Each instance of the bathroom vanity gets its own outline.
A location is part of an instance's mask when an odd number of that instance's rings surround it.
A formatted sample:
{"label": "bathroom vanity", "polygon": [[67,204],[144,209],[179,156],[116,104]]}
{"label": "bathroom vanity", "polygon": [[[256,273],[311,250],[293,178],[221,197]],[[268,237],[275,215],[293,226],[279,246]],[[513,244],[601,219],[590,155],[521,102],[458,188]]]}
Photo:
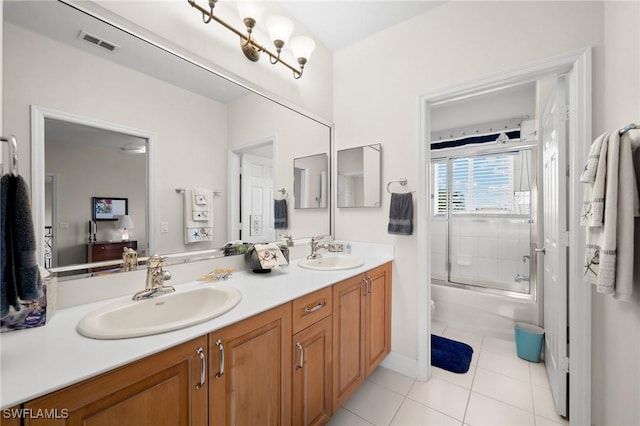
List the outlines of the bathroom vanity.
{"label": "bathroom vanity", "polygon": [[[225,285],[235,285],[244,297],[235,309],[215,319],[177,331],[132,339],[106,340],[87,339],[77,334],[75,324],[85,313],[102,306],[102,302],[65,309],[47,326],[3,339],[3,408],[24,408],[24,424],[71,424],[88,421],[96,425],[118,424],[124,415],[131,424],[211,424],[325,424],[336,410],[356,389],[390,351],[391,271],[392,255],[365,256],[365,265],[351,270],[320,272],[302,269],[294,262],[283,272],[274,271],[267,277],[245,272],[236,273]],[[31,340],[27,333],[43,339],[42,350],[21,360],[15,345]],[[15,369],[27,368],[29,362],[36,362],[35,374],[42,374],[47,380],[28,384],[26,392]],[[55,418],[33,417],[47,410]],[[182,285],[188,287],[217,284],[196,282]]]}

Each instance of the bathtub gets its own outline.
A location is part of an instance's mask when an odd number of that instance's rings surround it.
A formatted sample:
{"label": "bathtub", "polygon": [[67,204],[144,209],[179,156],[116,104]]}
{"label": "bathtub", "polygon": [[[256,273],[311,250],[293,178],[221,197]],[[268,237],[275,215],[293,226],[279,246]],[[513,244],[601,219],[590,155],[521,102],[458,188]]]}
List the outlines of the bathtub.
{"label": "bathtub", "polygon": [[430,320],[439,322],[451,327],[459,328],[494,336],[514,340],[514,322],[524,322],[539,325],[539,306],[537,301],[528,299],[521,299],[505,296],[480,292],[462,288],[458,288],[440,284],[432,283],[431,288],[431,298],[435,304],[435,309]]}

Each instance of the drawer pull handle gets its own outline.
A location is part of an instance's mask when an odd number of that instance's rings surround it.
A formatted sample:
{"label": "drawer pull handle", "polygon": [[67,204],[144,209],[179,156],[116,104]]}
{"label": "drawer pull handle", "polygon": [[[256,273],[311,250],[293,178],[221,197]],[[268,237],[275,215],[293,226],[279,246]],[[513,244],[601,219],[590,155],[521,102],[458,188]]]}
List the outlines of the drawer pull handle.
{"label": "drawer pull handle", "polygon": [[320,309],[325,305],[324,301],[322,302],[318,302],[315,306],[311,307],[312,308],[306,307],[304,310],[305,314],[309,314],[319,310]]}
{"label": "drawer pull handle", "polygon": [[296,346],[299,350],[300,357],[299,358],[299,364],[296,368],[296,369],[300,369],[304,367],[304,350],[299,341],[298,343],[297,341]]}
{"label": "drawer pull handle", "polygon": [[219,362],[219,372],[214,376],[218,379],[221,378],[224,374],[225,357],[224,354],[224,347],[221,340],[217,339],[215,343],[216,346],[218,346],[220,355]]}
{"label": "drawer pull handle", "polygon": [[204,351],[202,347],[198,347],[196,351],[200,358],[200,382],[196,385],[196,389],[200,389],[205,385],[206,379],[206,358],[204,354]]}

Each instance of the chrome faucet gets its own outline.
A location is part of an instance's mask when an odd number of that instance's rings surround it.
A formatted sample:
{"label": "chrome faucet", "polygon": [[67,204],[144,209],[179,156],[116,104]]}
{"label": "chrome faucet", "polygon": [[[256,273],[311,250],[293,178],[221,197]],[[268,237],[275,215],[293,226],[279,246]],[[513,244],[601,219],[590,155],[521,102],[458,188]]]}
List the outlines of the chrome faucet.
{"label": "chrome faucet", "polygon": [[316,259],[321,257],[323,256],[316,251],[319,249],[328,249],[329,245],[327,244],[319,244],[319,240],[320,241],[326,237],[327,236],[314,236],[313,238],[312,236],[310,243],[311,247],[311,251],[310,255],[307,256],[307,259]]}
{"label": "chrome faucet", "polygon": [[155,297],[173,292],[176,290],[171,286],[165,286],[163,282],[171,279],[171,273],[162,269],[165,259],[156,254],[148,258],[147,278],[146,279],[145,289],[135,293],[132,299],[137,301]]}

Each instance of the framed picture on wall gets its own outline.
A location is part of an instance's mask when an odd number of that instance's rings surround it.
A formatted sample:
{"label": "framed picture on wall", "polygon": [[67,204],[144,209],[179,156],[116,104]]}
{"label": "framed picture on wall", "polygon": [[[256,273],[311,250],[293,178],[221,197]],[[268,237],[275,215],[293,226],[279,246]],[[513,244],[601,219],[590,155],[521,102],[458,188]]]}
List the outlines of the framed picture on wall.
{"label": "framed picture on wall", "polygon": [[128,214],[128,198],[100,197],[92,197],[92,218],[96,221],[115,221],[120,216]]}

